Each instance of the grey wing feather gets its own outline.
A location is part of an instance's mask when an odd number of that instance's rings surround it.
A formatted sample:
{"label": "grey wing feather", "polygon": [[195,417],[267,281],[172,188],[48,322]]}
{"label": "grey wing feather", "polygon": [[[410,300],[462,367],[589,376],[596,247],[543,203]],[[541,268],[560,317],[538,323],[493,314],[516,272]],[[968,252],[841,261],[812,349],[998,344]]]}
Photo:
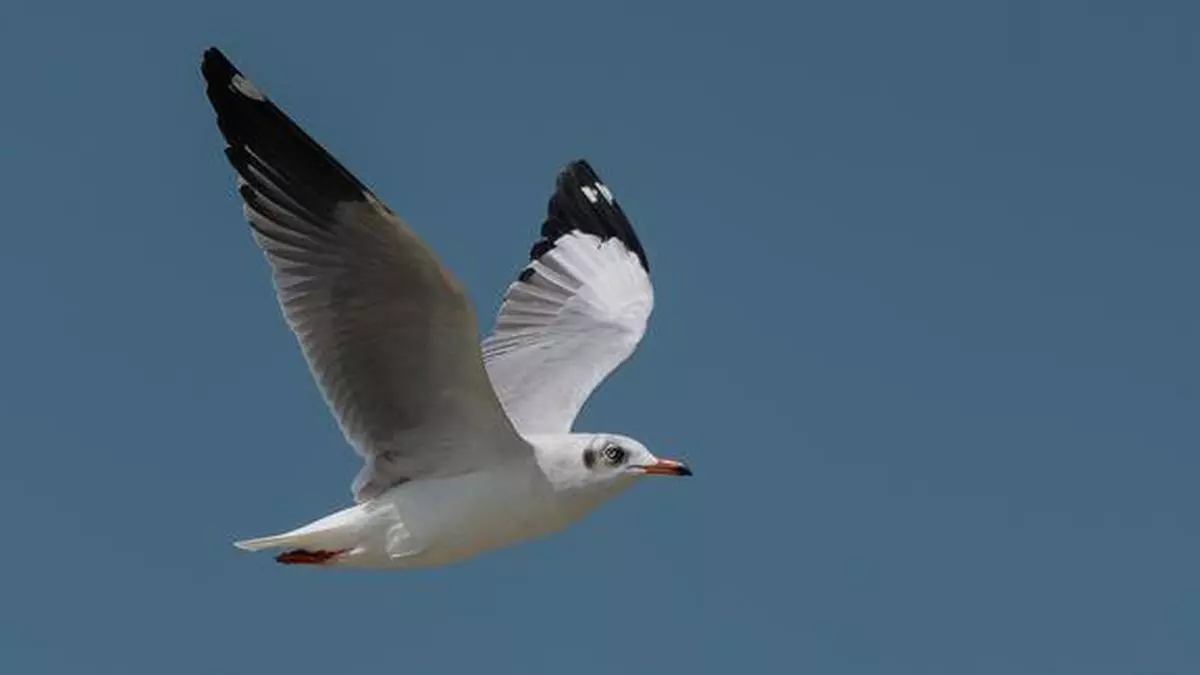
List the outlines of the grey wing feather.
{"label": "grey wing feather", "polygon": [[337,161],[238,72],[217,49],[207,50],[201,67],[219,127],[228,143],[226,154],[239,175],[239,190],[257,243],[267,255],[284,315],[297,337],[314,377],[348,440],[367,461],[354,486],[357,499],[368,499],[396,484],[416,477],[466,472],[501,460],[495,455],[523,448],[493,391],[482,364],[473,311],[463,289],[420,238]]}

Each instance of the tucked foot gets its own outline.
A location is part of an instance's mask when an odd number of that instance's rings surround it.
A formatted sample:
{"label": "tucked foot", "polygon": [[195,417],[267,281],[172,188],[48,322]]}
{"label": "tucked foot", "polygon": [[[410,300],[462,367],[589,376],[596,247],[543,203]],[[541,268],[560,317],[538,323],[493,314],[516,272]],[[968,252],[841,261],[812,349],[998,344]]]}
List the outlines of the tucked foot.
{"label": "tucked foot", "polygon": [[283,564],[322,565],[349,551],[351,549],[331,550],[333,551],[323,550],[312,551],[304,549],[295,549],[281,553],[275,557],[276,561]]}

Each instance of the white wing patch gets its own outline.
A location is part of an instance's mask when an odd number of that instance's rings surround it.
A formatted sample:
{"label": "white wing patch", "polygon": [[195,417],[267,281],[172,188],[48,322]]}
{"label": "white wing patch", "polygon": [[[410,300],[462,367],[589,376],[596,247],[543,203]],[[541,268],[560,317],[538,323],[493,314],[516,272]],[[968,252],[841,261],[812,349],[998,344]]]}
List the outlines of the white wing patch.
{"label": "white wing patch", "polygon": [[266,97],[252,82],[241,75],[237,74],[232,77],[231,82],[232,86],[241,94],[256,101],[264,101]]}
{"label": "white wing patch", "polygon": [[601,194],[608,203],[614,203],[614,196],[608,187],[602,183],[597,182],[592,186],[585,185],[580,188],[583,193],[590,203],[597,203]]}
{"label": "white wing patch", "polygon": [[[575,231],[556,239],[555,247],[530,264],[532,274],[508,287],[493,333],[483,343],[484,362],[497,393],[514,426],[523,434],[567,432],[590,393],[633,352],[643,335],[653,306],[653,293],[649,278],[637,257],[617,238],[602,240],[596,236]],[[581,188],[588,197],[590,188]]]}

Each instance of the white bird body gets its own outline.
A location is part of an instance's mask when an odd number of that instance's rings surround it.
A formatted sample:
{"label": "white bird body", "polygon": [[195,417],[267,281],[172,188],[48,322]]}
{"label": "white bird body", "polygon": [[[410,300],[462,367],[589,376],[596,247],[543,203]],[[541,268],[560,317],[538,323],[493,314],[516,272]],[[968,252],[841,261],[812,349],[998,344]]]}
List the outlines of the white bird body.
{"label": "white bird body", "polygon": [[507,289],[492,333],[480,344],[473,310],[461,284],[408,225],[251,83],[216,48],[205,52],[201,68],[255,241],[269,262],[279,303],[319,387],[348,441],[365,460],[353,487],[356,504],[290,532],[236,542],[242,549],[288,548],[275,559],[283,563],[386,568],[440,565],[563,528],[646,474],[691,475],[682,463],[657,458],[637,441],[620,435],[571,433],[574,420],[590,393],[637,349],[654,304],[645,252],[617,200],[586,161],[576,160],[560,171],[538,242],[518,278]]}
{"label": "white bird body", "polygon": [[447,477],[422,479],[403,483],[375,497],[283,534],[237,542],[237,547],[249,550],[280,547],[341,552],[324,565],[381,568],[406,568],[442,565],[472,557],[485,551],[553,533],[569,525],[632,484],[632,478],[585,485],[575,484],[558,465],[559,461],[573,456],[568,450],[594,441],[591,434],[571,434],[560,437],[548,436],[536,437],[535,454],[545,463],[518,461],[498,467]]}

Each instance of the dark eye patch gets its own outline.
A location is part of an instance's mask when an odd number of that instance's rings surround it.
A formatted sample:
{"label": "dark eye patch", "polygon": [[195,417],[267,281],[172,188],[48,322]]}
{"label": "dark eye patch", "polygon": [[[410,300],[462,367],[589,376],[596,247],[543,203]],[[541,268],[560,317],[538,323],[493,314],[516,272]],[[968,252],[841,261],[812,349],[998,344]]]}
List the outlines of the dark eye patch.
{"label": "dark eye patch", "polygon": [[594,467],[597,458],[597,454],[593,449],[584,450],[583,457],[584,466],[590,469]]}

